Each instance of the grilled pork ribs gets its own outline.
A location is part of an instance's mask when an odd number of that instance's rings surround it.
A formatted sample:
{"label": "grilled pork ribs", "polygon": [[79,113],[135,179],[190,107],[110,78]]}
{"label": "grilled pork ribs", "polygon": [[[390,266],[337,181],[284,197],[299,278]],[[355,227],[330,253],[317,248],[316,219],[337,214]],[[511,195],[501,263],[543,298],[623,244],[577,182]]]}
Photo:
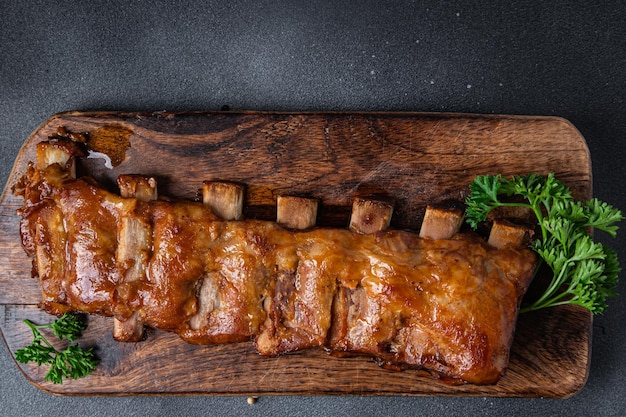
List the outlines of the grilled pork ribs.
{"label": "grilled pork ribs", "polygon": [[191,344],[209,344],[252,341],[260,355],[274,355],[316,347],[337,354],[370,356],[384,367],[399,369],[423,369],[438,377],[477,384],[497,383],[507,365],[521,299],[528,287],[537,259],[524,243],[527,230],[505,222],[495,223],[488,241],[473,232],[460,232],[462,211],[428,207],[420,233],[388,229],[393,207],[377,200],[355,199],[349,229],[315,228],[316,200],[285,196],[279,198],[277,222],[242,219],[243,187],[228,183],[204,183],[204,202],[170,200],[158,196],[155,179],[132,174],[119,177],[120,195],[109,192],[89,178],[75,178],[75,160],[82,155],[80,145],[70,141],[52,140],[38,144],[37,157],[13,191],[25,199],[20,211],[22,245],[33,261],[33,270],[42,287],[42,306],[48,313],[82,312],[114,317],[114,337],[121,341],[138,341],[143,339],[143,326],[174,332]]}

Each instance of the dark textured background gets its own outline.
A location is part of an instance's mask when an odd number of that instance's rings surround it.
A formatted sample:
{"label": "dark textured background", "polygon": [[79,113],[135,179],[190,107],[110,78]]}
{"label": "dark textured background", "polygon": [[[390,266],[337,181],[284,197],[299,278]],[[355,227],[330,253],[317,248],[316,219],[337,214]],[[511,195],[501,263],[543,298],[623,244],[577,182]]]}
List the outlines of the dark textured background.
{"label": "dark textured background", "polygon": [[[594,195],[626,210],[626,196],[624,191],[626,118],[624,92],[626,85],[626,3],[619,1],[573,1],[459,2],[385,1],[197,2],[121,1],[1,1],[0,8],[0,138],[2,145],[0,177],[5,184],[21,144],[38,125],[54,113],[69,110],[216,110],[225,106],[238,110],[367,110],[434,111],[551,115],[568,118],[586,138],[593,158]],[[619,284],[620,297],[612,300],[606,313],[594,320],[593,352],[589,380],[582,392],[567,400],[470,398],[312,397],[265,397],[252,407],[243,398],[219,397],[57,397],[38,391],[22,377],[4,345],[0,345],[0,416],[126,415],[131,416],[294,415],[539,415],[598,416],[623,415],[626,408],[626,333],[623,328],[626,308],[626,279]],[[622,263],[626,262],[626,231],[615,240],[597,236],[618,249]]]}

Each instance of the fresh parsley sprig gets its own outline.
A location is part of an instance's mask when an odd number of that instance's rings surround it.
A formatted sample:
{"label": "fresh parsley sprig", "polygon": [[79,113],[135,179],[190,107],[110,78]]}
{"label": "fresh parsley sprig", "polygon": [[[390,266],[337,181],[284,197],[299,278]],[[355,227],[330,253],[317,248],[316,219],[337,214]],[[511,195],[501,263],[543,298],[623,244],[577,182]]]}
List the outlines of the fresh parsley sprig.
{"label": "fresh parsley sprig", "polygon": [[61,340],[75,341],[86,327],[77,316],[66,313],[52,323],[43,325],[36,325],[28,319],[24,320],[33,333],[34,339],[32,343],[24,348],[16,351],[16,360],[21,363],[35,362],[39,366],[46,364],[51,366],[44,380],[57,384],[62,384],[63,378],[71,378],[75,379],[86,376],[95,368],[99,361],[95,356],[92,348],[84,349],[77,344],[70,344],[66,349],[59,351],[41,334],[40,329],[50,329]]}
{"label": "fresh parsley sprig", "polygon": [[[531,243],[531,247],[552,270],[553,276],[544,293],[530,305],[523,307],[521,311],[529,311],[564,304],[576,304],[586,307],[595,314],[602,313],[607,306],[607,298],[616,295],[615,289],[620,268],[616,252],[596,241],[588,234],[589,228],[604,231],[614,238],[618,229],[617,225],[623,218],[621,211],[595,198],[584,202],[574,200],[570,189],[551,173],[546,176],[531,174],[508,179],[498,175],[477,176],[470,186],[470,194],[466,199],[466,221],[474,229],[487,218],[489,212],[499,207],[526,207],[534,213],[542,235]],[[520,197],[523,201],[519,202],[515,199]]]}

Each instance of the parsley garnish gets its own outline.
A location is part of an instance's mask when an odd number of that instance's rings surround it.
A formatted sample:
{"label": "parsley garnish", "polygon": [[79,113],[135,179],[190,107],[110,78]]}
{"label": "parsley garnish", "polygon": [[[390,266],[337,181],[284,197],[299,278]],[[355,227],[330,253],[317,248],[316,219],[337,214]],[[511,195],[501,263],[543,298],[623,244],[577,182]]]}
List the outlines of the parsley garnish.
{"label": "parsley garnish", "polygon": [[31,328],[34,338],[33,342],[24,348],[16,351],[16,360],[21,363],[35,362],[39,366],[46,364],[51,366],[44,380],[57,384],[62,384],[62,378],[71,378],[75,379],[86,376],[95,368],[99,361],[95,356],[92,348],[84,349],[75,344],[70,344],[65,350],[59,351],[41,334],[40,329],[50,329],[61,340],[74,341],[80,336],[85,327],[78,317],[66,313],[52,323],[44,325],[36,325],[29,320],[23,320]]}
{"label": "parsley garnish", "polygon": [[[470,186],[470,194],[466,200],[466,221],[474,229],[487,218],[488,212],[499,207],[528,207],[535,215],[542,234],[529,245],[552,270],[553,276],[543,295],[529,305],[523,307],[521,311],[527,311],[565,304],[574,304],[584,306],[595,314],[602,313],[607,306],[606,298],[616,295],[615,289],[620,268],[616,252],[612,249],[594,241],[588,232],[589,228],[604,231],[614,238],[618,228],[616,224],[623,219],[621,211],[595,198],[585,202],[575,201],[569,188],[552,174],[545,176],[532,174],[506,179],[499,175],[491,176],[477,176]],[[507,201],[511,197],[522,197],[524,202]]]}

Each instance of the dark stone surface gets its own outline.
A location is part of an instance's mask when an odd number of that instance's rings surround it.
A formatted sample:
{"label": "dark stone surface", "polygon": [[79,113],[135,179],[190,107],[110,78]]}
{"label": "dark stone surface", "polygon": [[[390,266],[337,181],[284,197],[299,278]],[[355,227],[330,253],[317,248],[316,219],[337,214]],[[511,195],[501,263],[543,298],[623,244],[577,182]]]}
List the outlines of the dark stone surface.
{"label": "dark stone surface", "polygon": [[[106,1],[81,2],[60,1],[0,2],[0,139],[2,143],[0,177],[5,184],[21,144],[39,124],[56,112],[71,110],[216,110],[225,106],[237,110],[392,110],[555,115],[567,118],[585,135],[593,158],[594,195],[626,210],[626,195],[621,179],[625,172],[626,113],[624,107],[626,52],[626,4],[620,1],[592,2],[585,1],[447,2],[396,1],[268,2],[214,2]],[[486,415],[540,415],[599,416],[622,415],[626,407],[626,335],[621,326],[626,316],[626,295],[610,301],[609,309],[594,321],[593,355],[588,383],[580,393],[567,400],[475,398],[330,397],[264,397],[250,407],[242,397],[57,397],[38,391],[22,377],[4,345],[0,347],[0,415],[22,416],[115,415],[149,416],[252,415]],[[621,260],[626,260],[625,234],[614,240],[598,237],[618,249]],[[626,286],[623,279],[617,290],[624,295]]]}

